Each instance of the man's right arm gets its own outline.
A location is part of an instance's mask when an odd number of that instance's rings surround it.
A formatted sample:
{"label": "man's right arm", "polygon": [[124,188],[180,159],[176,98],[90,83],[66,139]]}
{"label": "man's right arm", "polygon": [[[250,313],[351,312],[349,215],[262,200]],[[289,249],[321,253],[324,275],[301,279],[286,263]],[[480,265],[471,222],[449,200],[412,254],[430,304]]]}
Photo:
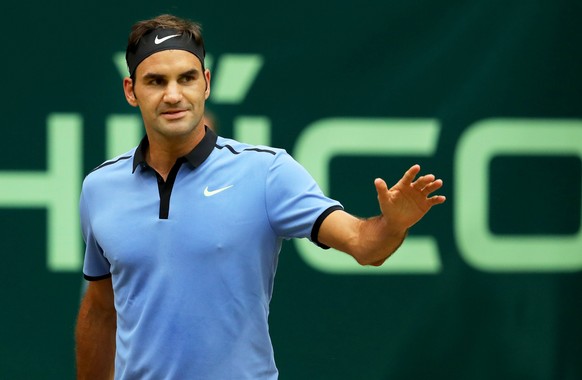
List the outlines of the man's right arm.
{"label": "man's right arm", "polygon": [[114,369],[116,326],[116,315],[111,278],[90,282],[80,307],[76,328],[76,348],[77,380],[92,379],[113,379]]}

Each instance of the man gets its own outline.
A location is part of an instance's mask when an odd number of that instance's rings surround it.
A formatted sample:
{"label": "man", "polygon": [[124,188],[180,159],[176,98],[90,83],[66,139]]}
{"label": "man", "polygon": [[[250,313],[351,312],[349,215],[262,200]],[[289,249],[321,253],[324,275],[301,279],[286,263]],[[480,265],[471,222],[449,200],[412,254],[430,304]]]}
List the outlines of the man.
{"label": "man", "polygon": [[333,247],[349,254],[361,265],[381,265],[401,244],[407,232],[432,206],[445,202],[444,196],[429,196],[443,184],[432,175],[417,176],[421,168],[415,164],[390,190],[382,179],[375,179],[381,215],[365,220],[349,215],[338,202],[325,196],[306,171],[283,150],[249,145],[218,136],[204,125],[204,104],[210,93],[211,74],[204,66],[204,44],[197,24],[168,14],[134,24],[129,38],[126,56],[130,74],[123,82],[127,102],[141,110],[146,135],[138,147],[98,167],[85,178],[80,203],[82,226],[86,247],[84,275],[90,282],[80,309],[76,331],[78,379],[85,379],[233,379],[276,379],[278,375],[268,331],[267,319],[278,255],[283,239],[305,237],[324,248]]}

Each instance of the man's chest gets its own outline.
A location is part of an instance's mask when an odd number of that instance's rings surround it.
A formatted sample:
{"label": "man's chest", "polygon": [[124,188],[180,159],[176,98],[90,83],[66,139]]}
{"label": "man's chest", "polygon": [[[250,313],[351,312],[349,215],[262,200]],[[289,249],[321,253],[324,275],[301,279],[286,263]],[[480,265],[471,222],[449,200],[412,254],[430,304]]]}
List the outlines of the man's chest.
{"label": "man's chest", "polygon": [[127,186],[119,185],[112,188],[109,194],[101,194],[91,213],[94,234],[106,257],[114,267],[117,262],[126,265],[143,265],[144,261],[168,260],[173,257],[179,262],[184,258],[190,259],[216,252],[232,252],[240,250],[241,245],[248,245],[256,239],[263,240],[274,234],[271,230],[265,205],[264,187],[257,178],[233,175],[197,176],[177,176],[169,198],[167,218],[160,218],[161,196],[156,178],[140,178],[138,183]]}

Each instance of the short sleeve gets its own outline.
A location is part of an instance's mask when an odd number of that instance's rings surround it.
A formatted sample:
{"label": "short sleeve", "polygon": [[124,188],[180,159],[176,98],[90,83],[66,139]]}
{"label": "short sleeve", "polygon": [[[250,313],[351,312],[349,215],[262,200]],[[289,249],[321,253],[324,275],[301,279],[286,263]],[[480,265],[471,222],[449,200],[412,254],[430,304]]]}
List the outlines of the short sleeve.
{"label": "short sleeve", "polygon": [[85,249],[83,272],[85,279],[91,281],[103,279],[111,276],[110,271],[110,265],[107,259],[104,257],[103,252],[94,235],[91,223],[89,208],[87,204],[87,196],[83,190],[80,197],[80,213],[82,233],[86,248]]}
{"label": "short sleeve", "polygon": [[267,211],[271,225],[276,233],[284,238],[308,238],[317,244],[317,231],[321,223],[330,212],[343,208],[340,203],[324,195],[312,176],[296,161],[287,153],[283,151],[277,154],[269,170],[266,182]]}

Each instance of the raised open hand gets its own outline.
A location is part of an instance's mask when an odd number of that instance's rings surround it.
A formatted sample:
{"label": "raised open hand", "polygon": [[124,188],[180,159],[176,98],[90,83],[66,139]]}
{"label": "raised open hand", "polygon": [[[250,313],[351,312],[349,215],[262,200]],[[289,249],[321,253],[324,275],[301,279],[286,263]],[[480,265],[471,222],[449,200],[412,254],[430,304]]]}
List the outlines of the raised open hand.
{"label": "raised open hand", "polygon": [[415,180],[421,169],[419,165],[413,165],[393,187],[389,188],[384,180],[378,178],[374,181],[378,195],[378,199],[382,215],[388,224],[397,229],[407,229],[415,224],[429,211],[432,206],[446,202],[446,198],[441,195],[430,196],[430,194],[442,187],[443,183],[441,179],[436,179],[434,175],[430,174],[421,176]]}

